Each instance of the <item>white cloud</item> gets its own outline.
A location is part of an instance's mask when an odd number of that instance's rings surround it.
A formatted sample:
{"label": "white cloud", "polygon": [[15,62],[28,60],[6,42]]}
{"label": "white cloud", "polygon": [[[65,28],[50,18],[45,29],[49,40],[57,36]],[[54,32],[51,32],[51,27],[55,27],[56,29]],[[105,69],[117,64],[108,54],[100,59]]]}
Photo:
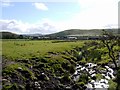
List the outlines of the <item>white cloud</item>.
{"label": "white cloud", "polygon": [[0,20],[0,31],[8,31],[20,34],[29,33],[33,34],[31,33],[37,33],[46,34],[55,32],[57,30],[55,26],[50,23],[46,21],[38,22],[40,23],[31,24],[20,21],[14,20]]}
{"label": "white cloud", "polygon": [[97,0],[79,0],[79,3],[81,8],[80,12],[75,14],[71,19],[67,21],[63,21],[58,23],[58,27],[62,29],[59,30],[71,29],[72,28],[84,29],[105,28],[117,28],[118,26],[118,0],[103,0],[105,1]]}
{"label": "white cloud", "polygon": [[48,10],[48,7],[43,3],[34,3],[34,5],[37,9],[42,10]]}
{"label": "white cloud", "polygon": [[75,14],[74,15],[69,21],[65,21],[59,23],[61,24],[59,26],[64,29],[68,29],[75,28],[84,29],[105,28],[117,28],[118,22],[118,0],[79,0],[79,4],[81,8],[80,12]]}

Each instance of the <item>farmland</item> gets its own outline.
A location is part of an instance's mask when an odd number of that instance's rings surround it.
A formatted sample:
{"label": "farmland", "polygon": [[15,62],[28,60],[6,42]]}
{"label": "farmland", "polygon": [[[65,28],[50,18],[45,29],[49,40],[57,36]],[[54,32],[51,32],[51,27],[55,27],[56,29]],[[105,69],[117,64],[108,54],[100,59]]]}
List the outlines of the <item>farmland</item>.
{"label": "farmland", "polygon": [[[113,64],[113,66],[111,66],[113,63],[111,59],[108,54],[108,49],[104,46],[100,40],[72,40],[74,41],[66,40],[26,40],[22,39],[14,40],[11,39],[7,40],[7,39],[2,41],[2,46],[3,66],[3,72],[2,70],[3,78],[3,89],[6,90],[10,89],[19,90],[29,90],[57,90],[55,89],[64,90],[68,89],[72,90],[76,90],[77,88],[80,90],[84,90],[86,87],[87,83],[91,81],[94,78],[86,74],[89,74],[81,70],[82,74],[78,80],[74,80],[74,75],[76,71],[76,67],[78,64],[82,67],[86,66],[87,63],[93,63],[98,64],[96,72],[99,71],[99,73],[95,73],[96,75],[96,80],[100,79],[104,76],[101,76],[103,71],[104,69],[105,71],[105,65],[107,65],[113,69],[115,68]],[[117,59],[118,57],[118,52],[120,48],[119,46],[115,45],[113,49],[114,49],[114,54]],[[111,78],[109,83],[111,86],[114,85],[116,86],[116,82],[112,80],[116,78]],[[107,73],[107,72],[108,71],[104,72]]]}
{"label": "farmland", "polygon": [[76,47],[76,46],[81,47],[83,46],[83,42],[85,41],[79,41],[75,42],[77,41],[69,42],[62,42],[62,40],[57,43],[57,41],[49,40],[43,40],[39,41],[35,40],[31,41],[33,40],[26,40],[28,41],[24,40],[5,40],[2,42],[3,50],[3,55],[10,58],[14,59],[19,58],[28,58],[34,56],[43,56],[49,52],[63,52],[61,51],[69,50]]}

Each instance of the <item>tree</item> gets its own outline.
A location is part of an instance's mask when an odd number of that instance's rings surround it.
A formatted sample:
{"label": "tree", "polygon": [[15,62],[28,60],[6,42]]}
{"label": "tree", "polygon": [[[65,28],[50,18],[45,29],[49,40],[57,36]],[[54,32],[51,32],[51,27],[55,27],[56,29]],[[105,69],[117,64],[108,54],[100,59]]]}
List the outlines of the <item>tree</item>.
{"label": "tree", "polygon": [[[113,33],[105,31],[106,30],[103,30],[103,34],[101,38],[101,40],[104,46],[107,47],[109,56],[112,60],[115,66],[116,72],[117,70],[117,75],[116,79],[117,85],[116,90],[120,90],[120,65],[119,67],[116,61],[117,59],[118,61],[118,57],[116,57],[120,55],[115,56],[117,55],[115,55],[114,46],[118,45],[119,47],[120,43],[120,37],[116,35],[113,34]],[[118,53],[119,55],[120,52]],[[120,51],[119,49],[118,52],[119,51]]]}
{"label": "tree", "polygon": [[23,35],[19,35],[18,39],[19,37],[19,39],[23,39]]}
{"label": "tree", "polygon": [[111,58],[115,66],[116,70],[118,70],[118,66],[116,62],[117,58],[115,55],[114,48],[114,46],[119,45],[119,37],[114,35],[113,34],[113,33],[105,31],[106,30],[103,30],[103,34],[101,38],[101,40],[103,44],[108,50],[109,57]]}

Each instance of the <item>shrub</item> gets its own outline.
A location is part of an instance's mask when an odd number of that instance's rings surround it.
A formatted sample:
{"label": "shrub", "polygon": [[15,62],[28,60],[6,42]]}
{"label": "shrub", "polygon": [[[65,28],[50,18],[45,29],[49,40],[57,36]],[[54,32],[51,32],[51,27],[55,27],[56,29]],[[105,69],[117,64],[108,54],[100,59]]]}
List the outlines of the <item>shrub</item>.
{"label": "shrub", "polygon": [[[111,81],[113,80],[109,80],[109,86],[108,90],[116,90],[117,84],[118,83]],[[118,90],[119,90],[119,89],[118,88]]]}

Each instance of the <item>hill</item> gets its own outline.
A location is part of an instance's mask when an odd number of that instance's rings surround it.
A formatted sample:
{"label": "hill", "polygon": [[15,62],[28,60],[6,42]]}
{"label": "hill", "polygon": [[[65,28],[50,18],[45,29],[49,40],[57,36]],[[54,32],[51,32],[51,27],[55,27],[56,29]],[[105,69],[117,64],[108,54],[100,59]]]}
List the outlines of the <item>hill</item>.
{"label": "hill", "polygon": [[[39,37],[43,39],[45,38],[46,40],[46,38],[49,39],[47,38],[52,39],[59,39],[57,38],[61,39],[65,39],[65,37],[76,37],[82,39],[87,39],[87,37],[92,38],[90,37],[95,38],[102,34],[103,29],[91,29],[87,30],[89,29],[69,29],[71,30],[66,30],[59,32],[45,35],[39,34],[23,34],[21,35],[9,32],[0,32],[0,38],[5,39],[24,39],[22,38],[26,39],[31,38],[32,36],[32,38],[36,37],[38,40],[38,36]],[[118,29],[104,29],[105,30],[109,32],[111,32],[115,34],[118,34]]]}
{"label": "hill", "polygon": [[[102,34],[103,29],[93,29],[87,30],[83,29],[85,30],[77,29],[69,29],[71,30],[67,30],[56,33],[50,34],[46,36],[55,37],[69,36],[97,36]],[[110,32],[117,33],[117,29],[105,29],[105,30]]]}
{"label": "hill", "polygon": [[14,34],[16,33],[6,32],[0,32],[0,38],[3,39],[13,39],[22,38],[22,35]]}
{"label": "hill", "polygon": [[21,34],[24,36],[33,37],[37,37],[42,36],[44,35],[37,33],[39,34]]}

